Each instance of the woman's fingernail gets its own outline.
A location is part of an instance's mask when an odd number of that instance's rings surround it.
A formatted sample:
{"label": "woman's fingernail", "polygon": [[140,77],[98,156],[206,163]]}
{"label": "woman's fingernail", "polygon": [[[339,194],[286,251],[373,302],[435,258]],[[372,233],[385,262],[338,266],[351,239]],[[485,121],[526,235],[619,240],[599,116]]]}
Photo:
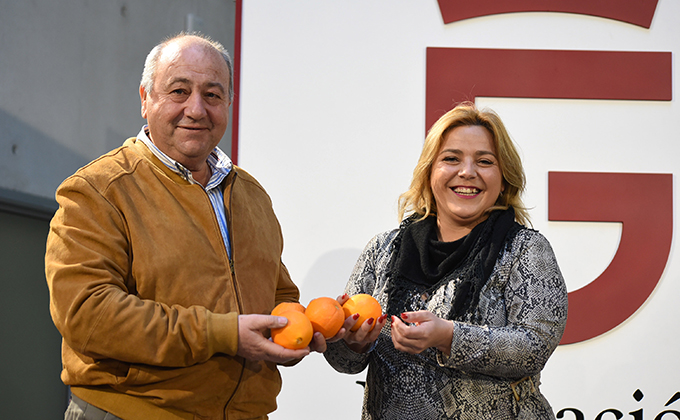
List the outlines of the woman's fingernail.
{"label": "woman's fingernail", "polygon": [[359,315],[361,314],[357,313],[353,315],[353,319],[356,320],[361,316]]}
{"label": "woman's fingernail", "polygon": [[347,294],[343,294],[341,297],[341,299],[345,299],[349,297],[348,296]]}
{"label": "woman's fingernail", "polygon": [[374,318],[372,317],[368,319],[367,318],[366,322],[369,326],[370,325],[374,322]]}
{"label": "woman's fingernail", "polygon": [[402,313],[401,316],[402,319],[408,319],[408,316],[404,313]]}
{"label": "woman's fingernail", "polygon": [[378,322],[380,323],[384,322],[387,317],[387,314],[384,314],[379,317]]}

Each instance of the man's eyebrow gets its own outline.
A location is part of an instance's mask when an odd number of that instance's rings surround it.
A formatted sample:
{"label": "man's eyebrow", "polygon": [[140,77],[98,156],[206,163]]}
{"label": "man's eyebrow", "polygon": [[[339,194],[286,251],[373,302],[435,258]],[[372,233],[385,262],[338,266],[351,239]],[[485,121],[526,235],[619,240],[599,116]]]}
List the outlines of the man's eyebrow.
{"label": "man's eyebrow", "polygon": [[[171,79],[168,84],[168,86],[171,86],[175,84],[191,84],[191,82],[188,78],[182,77],[178,77]],[[219,82],[207,82],[204,86],[208,88],[217,87],[222,92],[226,91],[223,84]]]}
{"label": "man's eyebrow", "polygon": [[168,86],[179,83],[182,84],[186,84],[190,82],[189,79],[181,77],[177,77],[172,79],[168,82]]}
{"label": "man's eyebrow", "polygon": [[208,88],[217,87],[221,92],[225,92],[225,89],[223,84],[219,82],[210,82],[206,83],[206,85]]}

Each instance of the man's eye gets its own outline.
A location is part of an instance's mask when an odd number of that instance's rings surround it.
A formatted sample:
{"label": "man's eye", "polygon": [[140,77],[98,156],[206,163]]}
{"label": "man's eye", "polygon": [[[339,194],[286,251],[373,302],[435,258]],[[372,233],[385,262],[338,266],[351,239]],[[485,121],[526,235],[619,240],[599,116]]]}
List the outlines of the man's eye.
{"label": "man's eye", "polygon": [[176,89],[172,91],[171,90],[171,94],[173,94],[178,95],[183,94],[185,93],[183,89]]}

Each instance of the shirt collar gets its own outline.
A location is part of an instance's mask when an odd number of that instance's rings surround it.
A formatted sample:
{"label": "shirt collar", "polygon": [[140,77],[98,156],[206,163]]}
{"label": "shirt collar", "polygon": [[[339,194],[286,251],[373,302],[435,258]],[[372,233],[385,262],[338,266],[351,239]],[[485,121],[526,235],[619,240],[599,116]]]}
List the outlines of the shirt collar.
{"label": "shirt collar", "polygon": [[[183,165],[168,156],[158,148],[148,136],[148,125],[144,125],[137,136],[137,139],[147,146],[154,155],[167,167],[171,170],[176,173],[189,182],[200,185],[193,177],[190,171]],[[211,169],[212,174],[205,188],[207,190],[218,186],[221,182],[229,173],[233,169],[233,164],[229,157],[219,148],[215,147],[206,160]]]}

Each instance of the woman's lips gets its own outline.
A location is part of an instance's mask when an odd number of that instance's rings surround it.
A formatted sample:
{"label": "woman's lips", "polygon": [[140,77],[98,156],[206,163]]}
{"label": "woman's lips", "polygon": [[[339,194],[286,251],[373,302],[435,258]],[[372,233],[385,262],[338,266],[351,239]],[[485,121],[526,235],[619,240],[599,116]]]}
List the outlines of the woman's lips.
{"label": "woman's lips", "polygon": [[451,188],[453,189],[451,190],[458,195],[460,195],[466,197],[471,197],[475,196],[481,192],[479,188],[467,186],[459,186]]}

